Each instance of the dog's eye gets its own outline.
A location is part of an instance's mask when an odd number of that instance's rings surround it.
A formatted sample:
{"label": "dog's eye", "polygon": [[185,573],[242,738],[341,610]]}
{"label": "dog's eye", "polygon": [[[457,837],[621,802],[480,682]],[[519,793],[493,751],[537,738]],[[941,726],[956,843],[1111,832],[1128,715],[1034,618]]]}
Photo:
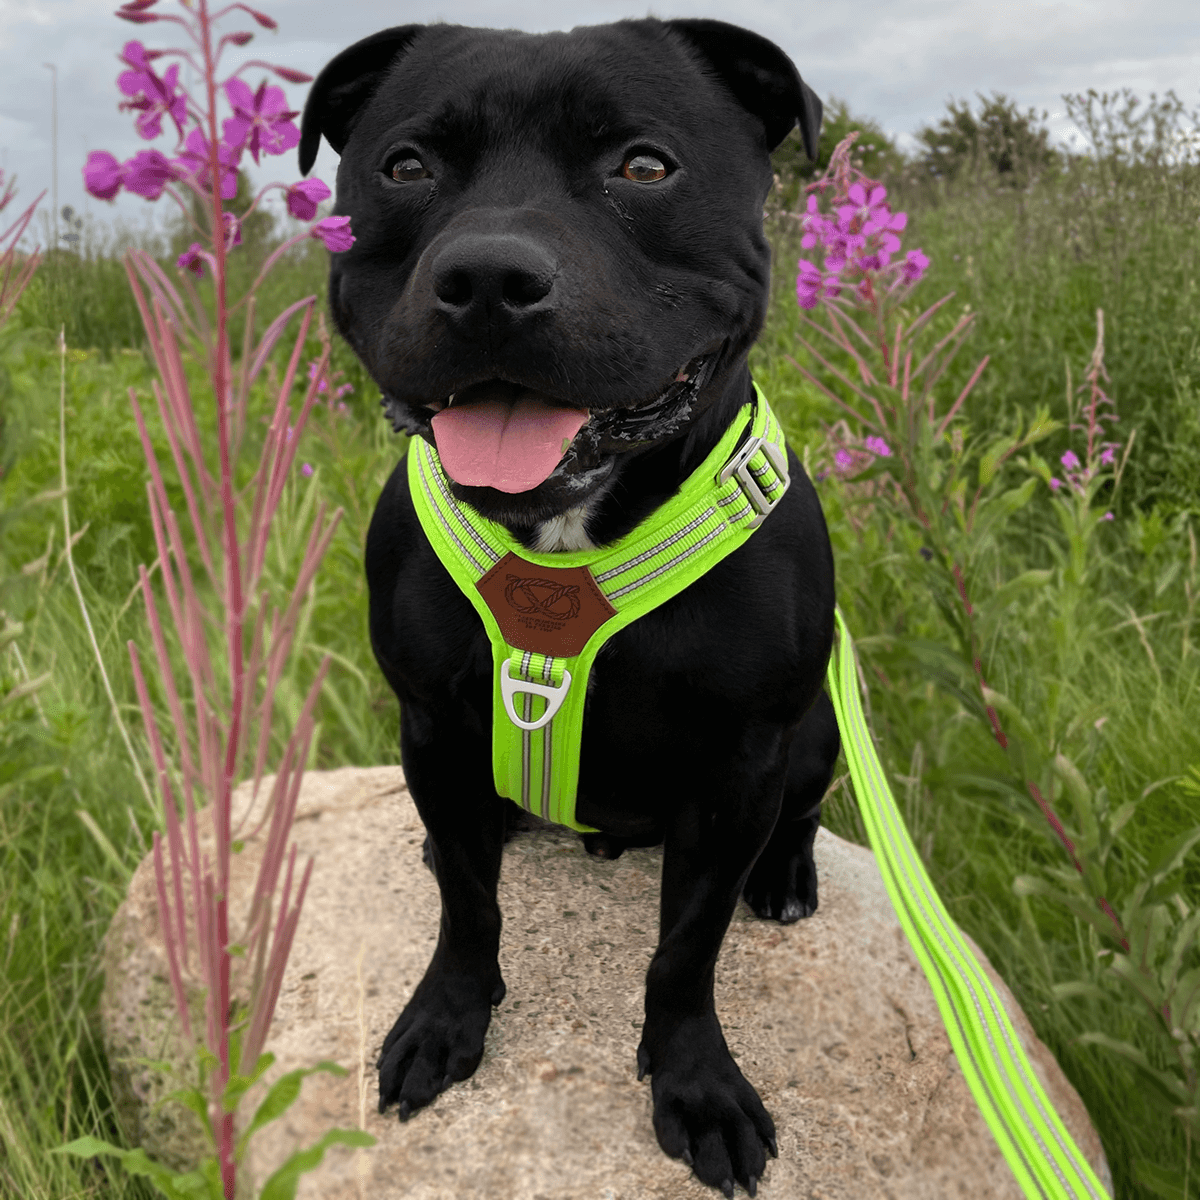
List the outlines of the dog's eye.
{"label": "dog's eye", "polygon": [[634,182],[645,183],[655,182],[664,178],[668,172],[664,163],[654,155],[642,153],[631,157],[623,163],[622,173],[624,177]]}
{"label": "dog's eye", "polygon": [[391,167],[391,178],[398,182],[410,182],[429,177],[429,172],[420,159],[412,155],[407,155],[396,160]]}

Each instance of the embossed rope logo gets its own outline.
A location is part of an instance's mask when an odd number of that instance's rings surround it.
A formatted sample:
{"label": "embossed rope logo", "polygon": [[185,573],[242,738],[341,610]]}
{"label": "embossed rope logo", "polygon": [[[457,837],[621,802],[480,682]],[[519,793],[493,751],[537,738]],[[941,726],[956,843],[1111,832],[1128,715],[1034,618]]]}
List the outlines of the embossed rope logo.
{"label": "embossed rope logo", "polygon": [[506,578],[505,599],[514,610],[522,614],[562,621],[577,617],[580,611],[580,589],[578,585],[565,584],[545,579],[529,578],[508,574]]}

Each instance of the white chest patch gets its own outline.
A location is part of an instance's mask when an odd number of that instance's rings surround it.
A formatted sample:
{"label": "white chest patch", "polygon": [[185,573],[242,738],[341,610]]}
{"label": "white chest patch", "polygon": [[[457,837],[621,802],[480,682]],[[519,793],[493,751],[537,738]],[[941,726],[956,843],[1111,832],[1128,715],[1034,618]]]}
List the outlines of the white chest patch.
{"label": "white chest patch", "polygon": [[571,551],[595,548],[585,529],[587,505],[579,505],[539,525],[534,548],[540,552]]}

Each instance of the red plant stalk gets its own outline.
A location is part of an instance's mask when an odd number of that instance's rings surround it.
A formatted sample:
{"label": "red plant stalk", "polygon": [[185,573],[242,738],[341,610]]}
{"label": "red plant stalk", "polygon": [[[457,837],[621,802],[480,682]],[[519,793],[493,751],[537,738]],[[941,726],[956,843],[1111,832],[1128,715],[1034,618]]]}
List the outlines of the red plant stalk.
{"label": "red plant stalk", "polygon": [[[17,247],[45,193],[44,190],[0,236],[0,328],[6,323],[41,262],[40,250],[35,250],[21,259],[18,254]],[[7,188],[0,197],[0,212],[10,202],[14,194],[15,180],[11,180],[5,185],[2,171],[0,171],[0,187]]]}
{"label": "red plant stalk", "polygon": [[[892,341],[885,335],[890,313],[923,274],[929,263],[921,251],[909,251],[905,262],[891,262],[891,255],[900,249],[899,231],[906,227],[906,214],[893,214],[885,202],[886,190],[852,166],[849,155],[858,133],[851,133],[834,151],[827,174],[809,186],[807,212],[795,215],[805,232],[802,244],[806,249],[822,244],[825,272],[801,258],[796,292],[802,309],[824,308],[833,332],[804,315],[804,323],[853,359],[861,380],[861,387],[821,354],[808,338],[797,334],[799,342],[823,368],[868,405],[872,416],[866,416],[790,355],[787,359],[818,389],[872,434],[859,447],[839,446],[834,460],[839,474],[856,473],[875,456],[892,457],[892,447],[883,439],[901,433],[896,446],[903,468],[895,490],[926,531],[933,533],[931,517],[922,509],[915,457],[922,418],[937,442],[942,439],[987,365],[989,355],[980,360],[963,390],[939,420],[932,391],[968,335],[975,314],[964,314],[913,369],[915,338],[954,293],[941,297],[905,329],[899,320]],[[1099,334],[1083,387],[1090,389],[1085,426],[1071,426],[1087,432],[1086,464],[1075,475],[1069,463],[1074,455],[1063,456],[1069,480],[1079,491],[1095,474],[1101,462],[1111,462],[1114,443],[1104,443],[1105,459],[1096,460],[1104,421],[1116,419],[1115,413],[1099,411],[1111,402],[1099,385],[1104,371],[1102,314],[1098,314]],[[954,560],[950,565],[965,616],[970,659],[992,732],[1002,750],[1010,744],[987,694],[974,624],[974,614],[961,565]],[[901,411],[885,409],[869,389],[877,385],[864,353],[851,337],[881,357],[890,389],[900,384]],[[1033,780],[1026,780],[1027,787],[1081,876],[1085,871],[1061,822]],[[1115,926],[1116,938],[1127,952],[1129,944],[1122,926],[1108,901],[1101,896],[1096,901]],[[970,533],[985,484],[982,479],[964,519]],[[993,473],[1025,443],[1019,438],[993,463]],[[819,198],[832,188],[834,216],[820,213]],[[872,338],[859,326],[853,312],[865,310],[875,333]]]}
{"label": "red plant stalk", "polygon": [[[137,648],[128,643],[139,702],[163,800],[165,836],[155,833],[153,856],[157,895],[172,991],[185,1037],[206,1045],[208,1110],[224,1196],[232,1200],[236,1191],[235,1111],[225,1111],[231,1077],[252,1073],[262,1053],[312,868],[311,859],[294,887],[295,847],[288,848],[299,788],[315,728],[315,705],[330,662],[327,655],[316,672],[254,831],[267,830],[244,930],[236,940],[230,932],[229,889],[235,842],[233,792],[247,749],[253,750],[253,785],[242,823],[251,818],[270,751],[276,689],[290,657],[301,608],[342,514],[318,507],[290,593],[274,600],[262,577],[271,530],[309,413],[328,374],[328,344],[294,414],[293,394],[316,297],[295,301],[256,337],[254,291],[285,251],[307,237],[319,238],[332,251],[348,249],[353,240],[346,217],[322,218],[275,250],[246,295],[235,305],[228,298],[227,260],[241,239],[241,221],[272,187],[285,191],[290,214],[309,223],[330,190],[317,180],[267,185],[240,216],[226,211],[241,153],[283,154],[300,141],[280,88],[252,90],[237,77],[251,68],[265,68],[294,83],[311,77],[255,60],[219,80],[222,50],[251,40],[247,30],[218,37],[216,23],[242,11],[263,28],[275,28],[274,20],[239,3],[213,13],[206,0],[180,0],[178,14],[154,12],[159,0],[129,0],[116,15],[139,25],[165,21],[186,31],[189,47],[151,51],[135,40],[124,45],[120,85],[144,139],[153,140],[174,125],[177,158],[146,150],[122,164],[105,152],[92,152],[83,173],[90,193],[107,200],[123,188],[153,200],[167,194],[201,237],[177,261],[183,291],[146,252],[131,251],[125,265],[158,375],[151,388],[187,514],[187,535],[177,519],[145,416],[133,389],[130,398],[149,471],[147,495],[169,621],[165,624],[144,566],[140,581],[161,692],[175,735],[176,753],[169,753]],[[256,463],[243,483],[239,469],[254,385],[294,317],[299,325]],[[207,379],[204,401],[215,405],[216,463],[208,462],[203,425],[187,372],[188,359],[200,362]],[[231,316],[245,307],[240,364],[235,369],[230,334]],[[194,1022],[187,1003],[190,980],[204,991],[204,1024]],[[198,97],[178,84],[181,63],[204,77]],[[208,273],[214,290],[206,302],[189,276]],[[202,848],[199,827],[205,801],[212,832],[208,850]],[[235,956],[247,965],[235,988]],[[158,75],[162,58],[182,60]],[[233,111],[229,119],[219,117],[223,97]]]}

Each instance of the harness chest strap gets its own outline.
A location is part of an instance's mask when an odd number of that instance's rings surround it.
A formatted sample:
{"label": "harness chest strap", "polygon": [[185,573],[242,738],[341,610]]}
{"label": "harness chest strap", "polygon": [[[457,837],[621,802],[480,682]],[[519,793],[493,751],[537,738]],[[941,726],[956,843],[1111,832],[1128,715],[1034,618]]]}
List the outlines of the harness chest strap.
{"label": "harness chest strap", "polygon": [[434,448],[421,438],[412,440],[408,457],[409,487],[421,525],[442,562],[481,617],[493,648],[493,771],[496,790],[542,818],[586,833],[593,829],[574,819],[587,681],[596,653],[612,634],[677,594],[746,540],[778,502],[790,484],[782,428],[756,384],[756,401],[744,406],[717,446],[670,500],[618,542],[604,548],[543,554],[525,548],[502,527],[455,500]]}

